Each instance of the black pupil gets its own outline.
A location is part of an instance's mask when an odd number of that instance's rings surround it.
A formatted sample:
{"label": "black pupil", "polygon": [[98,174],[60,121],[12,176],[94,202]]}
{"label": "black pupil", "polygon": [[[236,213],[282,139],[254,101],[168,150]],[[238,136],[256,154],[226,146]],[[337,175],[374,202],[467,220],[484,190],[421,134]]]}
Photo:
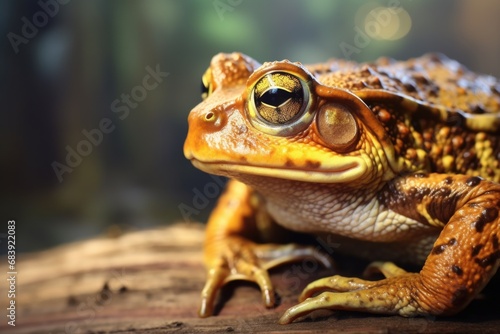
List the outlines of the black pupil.
{"label": "black pupil", "polygon": [[290,92],[279,88],[272,88],[265,92],[260,98],[261,102],[274,107],[278,107],[292,97],[294,95]]}

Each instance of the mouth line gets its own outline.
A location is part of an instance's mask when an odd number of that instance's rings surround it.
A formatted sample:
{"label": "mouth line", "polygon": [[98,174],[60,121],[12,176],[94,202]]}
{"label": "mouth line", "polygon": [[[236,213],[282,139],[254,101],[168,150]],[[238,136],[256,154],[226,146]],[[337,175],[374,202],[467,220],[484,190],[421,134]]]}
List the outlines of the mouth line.
{"label": "mouth line", "polygon": [[322,170],[290,168],[286,168],[273,166],[256,166],[225,162],[221,161],[204,162],[193,158],[190,159],[194,166],[209,173],[219,174],[236,173],[254,175],[295,180],[309,182],[325,182],[329,183],[338,182],[348,182],[357,178],[360,174],[361,164],[355,161],[350,162],[336,168]]}

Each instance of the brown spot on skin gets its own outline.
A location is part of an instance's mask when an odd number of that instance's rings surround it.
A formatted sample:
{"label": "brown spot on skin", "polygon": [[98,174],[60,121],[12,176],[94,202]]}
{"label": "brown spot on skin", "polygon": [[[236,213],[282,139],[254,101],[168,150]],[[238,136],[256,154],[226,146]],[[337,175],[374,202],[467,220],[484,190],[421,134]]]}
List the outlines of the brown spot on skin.
{"label": "brown spot on skin", "polygon": [[415,92],[417,90],[415,86],[411,83],[407,82],[408,83],[404,83],[403,86],[408,92]]}
{"label": "brown spot on skin", "polygon": [[418,84],[421,85],[428,85],[429,81],[423,74],[419,73],[414,73],[413,76],[414,81]]}
{"label": "brown spot on skin", "polygon": [[485,224],[492,222],[493,220],[497,218],[498,214],[498,209],[494,208],[486,208],[481,212],[481,216],[478,219],[474,224],[474,228],[475,227],[477,232],[482,232],[484,228]]}
{"label": "brown spot on skin", "polygon": [[481,182],[482,178],[475,176],[473,177],[471,177],[466,180],[466,184],[470,187],[474,187],[478,185]]}
{"label": "brown spot on skin", "polygon": [[450,185],[454,182],[453,181],[452,177],[447,177],[444,179],[444,183],[448,185]]}
{"label": "brown spot on skin", "polygon": [[288,167],[295,167],[295,165],[291,160],[287,159],[285,163],[285,166]]}
{"label": "brown spot on skin", "polygon": [[472,257],[476,257],[479,253],[483,246],[482,244],[477,244],[479,245],[474,246],[472,249],[471,255]]}
{"label": "brown spot on skin", "polygon": [[354,82],[353,82],[351,87],[354,88],[358,89],[358,90],[362,89],[366,87],[369,87],[369,84],[365,83],[367,82],[361,81],[356,81]]}
{"label": "brown spot on skin", "polygon": [[[468,152],[464,152],[462,156],[463,156],[462,167],[459,172],[466,173],[469,171],[477,170],[479,167],[480,163],[476,153],[467,151]],[[470,142],[472,143],[467,142],[467,145],[473,145],[474,141]]]}
{"label": "brown spot on skin", "polygon": [[484,106],[477,104],[472,107],[471,108],[472,113],[477,114],[484,114],[485,112]]}
{"label": "brown spot on skin", "polygon": [[[426,196],[432,195],[432,190],[427,187],[411,187],[408,189],[403,188],[396,182],[389,182],[383,190],[378,193],[377,197],[380,203],[385,205],[398,213],[404,214],[406,216],[414,219],[424,224],[428,224],[428,220],[416,208],[416,204],[421,203]],[[440,207],[438,202],[436,200],[436,207]],[[447,221],[447,219],[442,221]]]}
{"label": "brown spot on skin", "polygon": [[433,97],[437,97],[439,94],[440,88],[436,86],[431,86],[429,90],[429,95]]}
{"label": "brown spot on skin", "polygon": [[493,247],[496,251],[499,247],[499,240],[496,234],[495,233],[492,237],[492,241]]}
{"label": "brown spot on skin", "polygon": [[448,197],[451,193],[451,189],[447,187],[442,187],[433,193],[435,195],[442,196],[444,198]]}
{"label": "brown spot on skin", "polygon": [[463,273],[463,269],[462,271],[461,267],[454,265],[452,267],[452,271],[459,276],[461,276]]}
{"label": "brown spot on skin", "polygon": [[432,250],[432,254],[437,255],[443,253],[448,246],[452,246],[456,244],[457,240],[455,238],[451,238],[448,242],[449,243],[439,245],[434,247]]}
{"label": "brown spot on skin", "polygon": [[444,252],[447,246],[447,244],[444,244],[436,246],[432,249],[432,254],[435,255],[436,255],[440,254]]}
{"label": "brown spot on skin", "polygon": [[453,305],[457,306],[462,304],[466,301],[468,294],[466,287],[463,286],[459,288],[453,293],[452,300],[451,300]]}
{"label": "brown spot on skin", "polygon": [[484,268],[488,266],[494,265],[497,260],[500,259],[500,250],[498,250],[483,258],[478,259],[477,257],[475,260],[475,262]]}
{"label": "brown spot on skin", "polygon": [[312,169],[318,169],[321,165],[321,163],[316,161],[314,161],[306,160],[305,163],[305,167]]}
{"label": "brown spot on skin", "polygon": [[500,85],[496,84],[497,85],[493,84],[492,84],[490,88],[491,91],[496,94],[500,95]]}
{"label": "brown spot on skin", "polygon": [[377,77],[373,77],[373,76],[368,79],[368,83],[372,86],[381,87],[382,85],[380,79]]}
{"label": "brown spot on skin", "polygon": [[484,210],[483,209],[482,215],[486,221],[487,223],[491,222],[497,218],[498,216],[498,209],[496,208],[488,208]]}

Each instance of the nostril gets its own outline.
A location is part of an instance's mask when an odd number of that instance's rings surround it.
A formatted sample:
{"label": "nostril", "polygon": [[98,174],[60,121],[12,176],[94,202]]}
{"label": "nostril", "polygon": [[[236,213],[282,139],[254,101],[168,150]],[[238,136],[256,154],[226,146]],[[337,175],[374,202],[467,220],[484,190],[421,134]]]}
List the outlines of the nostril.
{"label": "nostril", "polygon": [[215,120],[215,114],[212,112],[208,112],[205,116],[205,120],[211,122]]}

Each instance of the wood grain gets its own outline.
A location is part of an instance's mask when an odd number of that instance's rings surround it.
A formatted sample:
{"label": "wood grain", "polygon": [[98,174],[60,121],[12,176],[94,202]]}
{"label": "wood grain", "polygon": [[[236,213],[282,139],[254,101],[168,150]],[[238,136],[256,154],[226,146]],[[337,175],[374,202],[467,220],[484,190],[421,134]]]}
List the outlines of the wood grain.
{"label": "wood grain", "polygon": [[[329,273],[324,270],[294,272],[289,265],[272,272],[272,278],[280,298],[280,305],[273,309],[265,309],[262,305],[259,292],[254,285],[235,281],[225,288],[220,299],[217,316],[199,320],[196,314],[200,292],[204,283],[205,273],[202,261],[201,250],[204,234],[203,226],[196,224],[179,224],[163,228],[127,233],[114,238],[99,238],[61,246],[50,250],[19,256],[16,303],[17,307],[16,328],[8,326],[3,318],[0,328],[1,333],[212,333],[234,332],[253,333],[259,332],[274,333],[315,333],[320,332],[337,333],[451,333],[500,333],[499,311],[494,299],[486,299],[475,301],[459,316],[452,318],[417,318],[409,319],[396,316],[376,316],[362,313],[318,311],[310,318],[285,326],[278,325],[277,321],[284,310],[294,304],[300,289],[310,281]],[[0,308],[5,311],[7,298],[1,297]]]}

